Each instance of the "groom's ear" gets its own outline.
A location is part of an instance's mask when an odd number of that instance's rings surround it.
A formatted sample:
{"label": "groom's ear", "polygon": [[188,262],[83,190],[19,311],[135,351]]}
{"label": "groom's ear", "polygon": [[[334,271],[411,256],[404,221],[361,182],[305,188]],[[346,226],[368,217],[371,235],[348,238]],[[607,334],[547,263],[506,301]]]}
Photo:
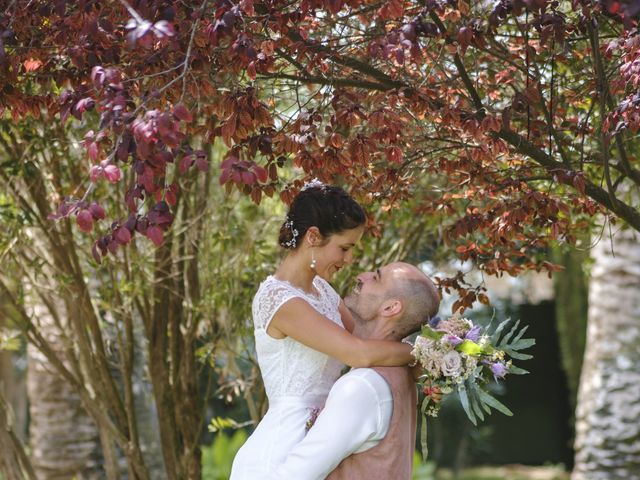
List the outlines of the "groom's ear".
{"label": "groom's ear", "polygon": [[383,302],[381,310],[381,314],[386,317],[394,316],[399,314],[402,310],[402,302],[397,299],[390,299]]}

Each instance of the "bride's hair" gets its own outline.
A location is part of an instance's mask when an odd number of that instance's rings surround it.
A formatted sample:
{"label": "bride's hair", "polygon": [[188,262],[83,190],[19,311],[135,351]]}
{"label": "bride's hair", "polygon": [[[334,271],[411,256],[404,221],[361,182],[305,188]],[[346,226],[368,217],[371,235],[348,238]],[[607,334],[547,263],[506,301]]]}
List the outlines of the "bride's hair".
{"label": "bride's hair", "polygon": [[313,185],[303,189],[293,199],[279,233],[279,244],[286,249],[296,249],[309,228],[313,226],[317,227],[324,239],[336,233],[352,229],[365,224],[366,216],[362,207],[341,187],[329,185]]}

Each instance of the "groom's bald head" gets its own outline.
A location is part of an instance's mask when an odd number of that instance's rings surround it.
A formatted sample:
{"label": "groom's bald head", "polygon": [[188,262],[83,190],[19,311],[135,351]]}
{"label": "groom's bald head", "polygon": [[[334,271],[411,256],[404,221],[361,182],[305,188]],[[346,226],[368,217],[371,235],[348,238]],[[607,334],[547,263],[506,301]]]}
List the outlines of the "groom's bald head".
{"label": "groom's bald head", "polygon": [[377,327],[384,327],[384,336],[398,340],[420,329],[438,310],[440,299],[439,292],[431,280],[420,270],[414,266],[403,262],[396,262],[380,268],[373,272],[368,272],[358,275],[356,288],[345,298],[345,303],[352,312],[355,320],[360,328],[368,331]]}

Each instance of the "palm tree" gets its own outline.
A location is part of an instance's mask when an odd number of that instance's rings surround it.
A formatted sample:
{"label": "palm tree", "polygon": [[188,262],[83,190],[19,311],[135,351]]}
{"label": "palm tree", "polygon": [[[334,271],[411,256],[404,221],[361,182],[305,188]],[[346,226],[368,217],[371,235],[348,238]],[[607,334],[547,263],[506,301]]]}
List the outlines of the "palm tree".
{"label": "palm tree", "polygon": [[592,250],[593,265],[591,270],[587,338],[576,412],[575,466],[571,480],[600,480],[640,478],[640,235],[635,230],[625,229],[616,232],[611,238],[603,237]]}

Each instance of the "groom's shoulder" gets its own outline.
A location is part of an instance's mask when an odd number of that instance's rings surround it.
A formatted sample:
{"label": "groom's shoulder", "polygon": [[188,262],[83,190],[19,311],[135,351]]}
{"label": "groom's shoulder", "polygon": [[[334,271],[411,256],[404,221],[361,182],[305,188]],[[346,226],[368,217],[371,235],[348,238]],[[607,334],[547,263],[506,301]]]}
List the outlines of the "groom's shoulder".
{"label": "groom's shoulder", "polygon": [[345,395],[361,393],[365,392],[369,395],[383,397],[390,395],[390,388],[388,383],[382,375],[373,368],[356,368],[351,370],[338,379],[332,389],[333,393],[339,392]]}

